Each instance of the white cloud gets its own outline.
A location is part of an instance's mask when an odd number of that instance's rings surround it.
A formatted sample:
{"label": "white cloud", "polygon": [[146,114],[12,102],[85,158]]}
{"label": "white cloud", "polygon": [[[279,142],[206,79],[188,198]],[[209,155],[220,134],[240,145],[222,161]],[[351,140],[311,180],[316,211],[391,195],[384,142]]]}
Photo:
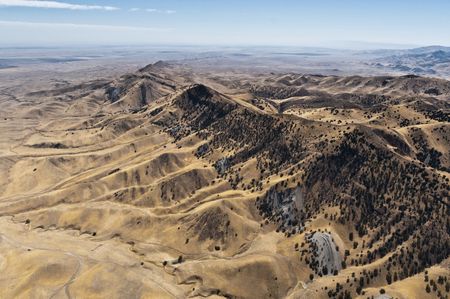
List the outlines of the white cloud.
{"label": "white cloud", "polygon": [[145,10],[145,11],[153,13],[157,13],[172,14],[176,13],[176,11],[174,10],[161,10],[152,8],[148,8],[146,9]]}
{"label": "white cloud", "polygon": [[62,2],[54,1],[25,0],[0,0],[0,6],[15,7],[20,7],[43,8],[61,9],[80,10],[104,10],[109,11],[118,10],[118,7],[106,6],[94,5],[74,4]]}
{"label": "white cloud", "polygon": [[0,20],[0,26],[28,27],[32,27],[34,28],[38,27],[55,28],[62,28],[60,27],[68,28],[89,29],[112,30],[121,30],[144,31],[153,31],[158,32],[171,31],[171,28],[144,27],[127,26],[111,25],[84,24],[70,23],[56,23],[34,22],[10,21],[4,21]]}
{"label": "white cloud", "polygon": [[134,12],[142,10],[139,8],[132,8],[128,10],[131,12]]}

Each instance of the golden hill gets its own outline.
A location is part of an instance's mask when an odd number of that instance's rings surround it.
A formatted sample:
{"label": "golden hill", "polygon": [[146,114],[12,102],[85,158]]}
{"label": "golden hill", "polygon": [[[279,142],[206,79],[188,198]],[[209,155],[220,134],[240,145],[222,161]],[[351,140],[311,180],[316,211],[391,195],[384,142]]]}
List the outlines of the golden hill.
{"label": "golden hill", "polygon": [[67,87],[23,94],[15,100],[3,98],[0,128],[0,298],[222,298],[448,298],[450,290],[449,254],[450,250],[449,184],[450,174],[450,81],[412,76],[394,77],[344,77],[292,74],[211,73],[192,70],[185,66],[159,62],[111,81],[97,80]]}

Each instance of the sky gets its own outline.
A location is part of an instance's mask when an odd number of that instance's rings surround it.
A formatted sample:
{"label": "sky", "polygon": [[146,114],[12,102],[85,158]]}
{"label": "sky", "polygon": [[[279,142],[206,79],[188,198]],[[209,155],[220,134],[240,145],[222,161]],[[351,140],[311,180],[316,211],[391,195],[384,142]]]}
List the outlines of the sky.
{"label": "sky", "polygon": [[277,0],[171,0],[158,1],[129,0],[125,1],[111,0],[58,0],[52,1],[30,0],[0,0],[0,45],[185,45],[314,46],[339,47],[403,47],[433,45],[450,46],[450,0]]}

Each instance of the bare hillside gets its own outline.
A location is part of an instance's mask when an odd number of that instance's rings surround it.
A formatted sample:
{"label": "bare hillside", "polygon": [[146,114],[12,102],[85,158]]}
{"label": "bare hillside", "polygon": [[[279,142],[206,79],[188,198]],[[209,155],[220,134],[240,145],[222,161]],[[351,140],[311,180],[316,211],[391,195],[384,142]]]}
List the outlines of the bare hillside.
{"label": "bare hillside", "polygon": [[41,90],[23,90],[19,95],[0,95],[0,297],[5,298],[401,298],[448,298],[450,290],[450,201],[450,81],[414,76],[343,77],[290,73],[261,73],[195,70],[186,65],[160,61],[114,79],[97,79]]}

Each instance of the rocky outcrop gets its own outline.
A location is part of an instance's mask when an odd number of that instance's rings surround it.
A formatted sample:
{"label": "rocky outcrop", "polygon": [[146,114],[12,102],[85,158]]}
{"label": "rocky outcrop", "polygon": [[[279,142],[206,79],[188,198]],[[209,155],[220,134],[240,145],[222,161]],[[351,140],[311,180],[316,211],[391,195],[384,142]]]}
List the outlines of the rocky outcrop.
{"label": "rocky outcrop", "polygon": [[257,206],[261,213],[269,219],[278,223],[281,230],[295,232],[304,230],[301,224],[304,217],[304,198],[300,187],[280,191],[275,187],[269,190],[265,196],[257,200]]}
{"label": "rocky outcrop", "polygon": [[224,174],[231,166],[230,159],[225,157],[220,159],[213,165],[219,174]]}
{"label": "rocky outcrop", "polygon": [[310,265],[317,274],[326,275],[330,275],[337,274],[342,268],[342,262],[343,260],[338,251],[333,239],[329,233],[316,232],[307,236],[308,241],[311,245],[312,260]]}

